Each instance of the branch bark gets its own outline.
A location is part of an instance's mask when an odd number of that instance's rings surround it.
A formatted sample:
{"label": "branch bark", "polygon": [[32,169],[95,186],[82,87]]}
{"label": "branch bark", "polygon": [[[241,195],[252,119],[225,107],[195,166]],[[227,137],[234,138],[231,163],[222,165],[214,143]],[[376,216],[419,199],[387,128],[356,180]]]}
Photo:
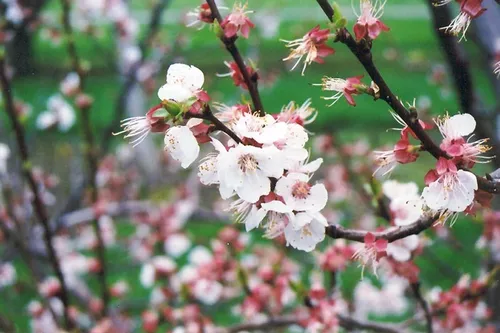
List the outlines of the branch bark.
{"label": "branch bark", "polygon": [[61,285],[61,290],[59,297],[63,305],[63,314],[66,328],[71,331],[73,324],[69,315],[69,295],[67,286],[55,249],[53,242],[54,235],[51,229],[48,216],[45,207],[38,190],[38,186],[33,175],[29,152],[23,128],[17,117],[12,94],[12,89],[6,73],[5,62],[4,58],[0,56],[0,82],[2,90],[3,98],[5,105],[5,110],[11,123],[12,128],[15,134],[19,154],[22,162],[23,174],[33,195],[33,204],[35,213],[43,229],[43,236],[49,259],[55,274]]}
{"label": "branch bark", "polygon": [[[404,238],[411,235],[416,235],[431,227],[439,218],[439,214],[435,214],[428,216],[423,216],[415,222],[409,225],[390,228],[384,231],[378,232],[371,232],[377,239],[385,239],[391,242]],[[325,234],[334,239],[340,239],[338,238],[359,242],[364,242],[364,238],[369,232],[362,230],[348,229],[338,225],[331,225],[326,228]]]}
{"label": "branch bark", "polygon": [[[88,170],[88,179],[92,205],[98,202],[98,190],[96,181],[96,177],[98,169],[98,153],[90,117],[90,106],[80,108],[81,124],[85,143],[84,152]],[[71,7],[70,0],[60,0],[62,7],[62,22],[67,41],[67,48],[72,64],[72,68],[80,76],[80,88],[83,93],[85,86],[86,72],[82,67],[80,58],[76,46],[74,38],[73,29],[70,20],[70,15]],[[100,292],[103,303],[103,315],[107,315],[108,306],[111,299],[107,285],[106,279],[107,273],[107,268],[105,248],[104,242],[98,220],[94,220],[93,226],[97,241],[96,252],[101,268],[97,274],[99,280]]]}
{"label": "branch bark", "polygon": [[[268,321],[260,323],[246,323],[233,326],[217,331],[219,333],[234,333],[248,331],[260,331],[269,332],[274,329],[284,328],[295,325],[299,325],[299,318],[287,316],[283,317],[274,318]],[[403,331],[395,325],[381,324],[373,322],[368,322],[359,320],[343,315],[338,315],[339,322],[340,326],[348,330],[368,330],[372,332],[385,333],[403,333]]]}
{"label": "branch bark", "polygon": [[[258,89],[258,76],[256,75],[250,76],[247,70],[247,68],[241,55],[235,43],[237,36],[230,38],[225,37],[223,33],[221,33],[220,38],[221,41],[224,45],[233,58],[243,76],[246,85],[247,85],[254,107],[254,111],[259,113],[262,117],[265,113],[262,103],[260,95]],[[206,0],[211,10],[213,18],[218,21],[219,26],[223,20],[216,4],[214,0]]]}
{"label": "branch bark", "polygon": [[426,328],[428,333],[433,333],[433,330],[432,315],[430,311],[429,307],[426,301],[422,296],[420,288],[420,283],[418,282],[416,283],[412,283],[411,286],[412,291],[418,303],[422,309],[425,315],[426,323]]}

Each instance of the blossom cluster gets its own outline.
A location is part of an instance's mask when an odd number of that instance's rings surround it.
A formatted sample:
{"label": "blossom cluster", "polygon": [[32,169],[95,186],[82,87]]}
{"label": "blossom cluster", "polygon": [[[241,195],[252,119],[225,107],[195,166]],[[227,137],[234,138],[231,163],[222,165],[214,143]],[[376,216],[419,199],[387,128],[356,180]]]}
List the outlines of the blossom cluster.
{"label": "blossom cluster", "polygon": [[[201,182],[206,185],[217,184],[222,199],[228,199],[237,196],[231,207],[241,221],[245,223],[246,229],[251,230],[263,224],[266,230],[266,235],[273,238],[283,234],[291,246],[308,251],[312,250],[318,242],[324,239],[324,231],[327,224],[326,218],[320,212],[327,203],[328,195],[324,185],[311,183],[312,174],[321,166],[321,158],[308,163],[309,153],[305,147],[309,136],[303,125],[311,120],[315,113],[308,102],[301,106],[289,105],[276,115],[261,115],[252,112],[247,108],[233,107],[221,107],[222,111],[215,114],[219,121],[237,137],[224,144],[212,135],[207,135],[214,129],[203,123],[203,114],[209,97],[202,89],[204,75],[198,68],[182,64],[174,64],[169,69],[167,75],[167,83],[159,89],[158,95],[162,102],[159,106],[151,109],[145,117],[127,119],[122,123],[127,137],[134,137],[133,144],[139,144],[149,132],[165,132],[165,148],[175,160],[179,161],[184,168],[189,167],[198,157],[200,150],[199,143],[211,142],[216,151],[209,154],[201,161],[198,174]],[[185,124],[185,118],[191,118]]]}

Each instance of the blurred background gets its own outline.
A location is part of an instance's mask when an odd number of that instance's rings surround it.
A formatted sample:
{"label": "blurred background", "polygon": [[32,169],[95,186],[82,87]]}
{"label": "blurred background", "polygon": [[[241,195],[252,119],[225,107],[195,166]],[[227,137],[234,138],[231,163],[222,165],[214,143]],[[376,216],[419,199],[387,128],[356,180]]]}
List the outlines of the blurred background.
{"label": "blurred background", "polygon": [[[127,117],[143,115],[158,102],[156,91],[165,81],[166,70],[170,64],[178,62],[195,65],[205,73],[205,87],[214,101],[231,105],[249,96],[228,78],[217,76],[229,71],[223,62],[232,60],[208,26],[200,30],[185,26],[191,22],[185,15],[201,3],[196,0],[127,0],[129,22],[123,23],[113,19],[119,14],[103,8],[98,0],[74,0],[71,16],[77,50],[88,73],[85,92],[94,100],[90,116],[101,158],[99,177],[116,177],[122,192],[117,197],[139,203],[130,209],[144,210],[139,202],[162,205],[177,198],[183,186],[193,191],[198,185],[191,172],[182,170],[163,153],[163,135],[150,135],[144,143],[132,149],[121,136],[111,135],[120,131],[119,121]],[[246,40],[241,38],[236,42],[242,54],[253,62],[259,71],[261,96],[267,112],[276,113],[291,101],[301,104],[310,98],[319,115],[308,128],[311,132],[333,134],[341,143],[366,145],[370,150],[395,144],[398,134],[387,129],[398,127],[384,102],[374,102],[366,97],[358,98],[356,108],[342,101],[329,109],[321,98],[325,94],[312,84],[321,82],[323,76],[344,78],[365,74],[364,70],[343,45],[335,45],[336,53],[326,58],[325,65],[311,64],[302,77],[299,69],[290,72],[291,64],[281,61],[289,54],[282,41],[299,38],[316,25],[327,26],[324,15],[313,0],[249,0],[248,7],[255,12],[251,17],[257,26]],[[25,1],[24,5],[31,8],[30,19],[10,26],[5,48],[11,70],[13,91],[25,129],[33,164],[46,184],[49,216],[65,216],[72,211],[85,208],[88,201],[82,188],[86,173],[78,114],[67,127],[44,123],[40,115],[50,109],[49,100],[60,93],[61,81],[73,70],[60,20],[61,8],[59,1]],[[463,111],[454,81],[436,35],[427,0],[400,0],[387,3],[382,21],[392,30],[380,36],[374,44],[373,53],[376,64],[391,88],[403,102],[416,103],[421,119],[430,120],[432,116]],[[421,271],[421,282],[429,291],[432,287],[451,288],[464,273],[478,278],[485,263],[484,251],[475,245],[483,232],[482,218],[460,218],[445,238],[429,236],[432,240],[415,261]],[[495,132],[495,116],[499,110],[499,82],[491,73],[500,38],[500,5],[484,0],[488,13],[474,22],[467,36],[460,44],[467,56],[479,113]],[[124,280],[129,285],[129,312],[141,313],[139,304],[150,294],[140,282],[141,263],[131,255],[131,239],[138,234],[138,223],[127,217],[111,217],[113,245],[107,248],[109,284]],[[38,297],[32,286],[29,270],[9,241],[5,239],[0,244],[0,261],[13,263],[17,276],[14,286],[3,287],[0,272],[0,314],[14,324],[19,332],[29,332],[29,302]],[[212,212],[218,194],[204,188],[188,209],[196,212],[180,229],[189,238],[190,248],[210,244],[224,226]],[[5,112],[0,112],[0,142],[11,147],[11,157],[8,161],[8,183],[15,195],[22,193],[21,164],[16,152],[14,139]],[[402,181],[414,181],[422,188],[424,175],[434,162],[430,156],[423,156],[418,162],[398,168],[390,177]],[[352,299],[361,272],[355,262],[342,273],[340,287],[345,298]],[[332,204],[342,224],[352,226],[361,220],[359,212],[352,212],[352,203]],[[238,322],[229,310],[233,304],[220,304],[216,308],[206,309],[220,325]],[[303,277],[316,266],[314,257],[286,248],[287,255],[301,263],[300,270]],[[355,20],[350,1],[340,0],[342,12],[348,19],[350,29]],[[400,320],[411,316],[411,307],[404,312],[383,316],[383,321]],[[249,234],[251,244],[269,244],[257,230]],[[77,226],[62,235],[80,235],[84,227]],[[97,288],[95,279],[83,276],[91,291]],[[179,267],[189,258],[184,254],[174,259]],[[480,166],[477,173],[492,171],[489,167]],[[74,101],[63,97],[70,108],[74,109]],[[325,171],[317,178],[334,177]],[[368,278],[377,286],[377,278],[368,274]],[[4,0],[0,8],[7,8],[9,1]],[[90,255],[90,249],[83,249],[80,253]],[[47,270],[42,261],[37,269]]]}

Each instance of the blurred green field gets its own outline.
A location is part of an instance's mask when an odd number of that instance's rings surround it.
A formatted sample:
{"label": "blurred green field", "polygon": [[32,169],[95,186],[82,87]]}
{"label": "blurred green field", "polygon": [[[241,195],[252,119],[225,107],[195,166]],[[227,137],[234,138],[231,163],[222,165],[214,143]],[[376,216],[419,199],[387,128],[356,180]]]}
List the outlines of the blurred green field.
{"label": "blurred green field", "polygon": [[[310,130],[318,132],[334,130],[345,141],[366,137],[373,146],[393,142],[397,134],[384,130],[395,125],[384,102],[375,102],[364,96],[358,97],[354,108],[341,101],[329,109],[320,97],[324,95],[318,87],[313,87],[310,83],[319,83],[324,75],[335,77],[348,77],[363,74],[363,70],[343,45],[336,45],[336,55],[329,57],[324,65],[312,64],[302,78],[299,71],[289,72],[281,59],[288,55],[283,43],[276,38],[271,41],[250,37],[250,41],[239,40],[238,45],[242,51],[256,62],[264,78],[268,78],[271,72],[278,74],[276,82],[264,85],[261,92],[266,111],[273,113],[278,111],[291,100],[302,102],[310,97],[320,114]],[[446,110],[453,114],[458,111],[455,95],[442,98],[439,88],[429,82],[428,77],[434,64],[443,62],[429,21],[424,19],[388,20],[384,22],[393,29],[374,43],[374,57],[387,82],[401,99],[409,102],[422,96],[428,96],[432,101],[432,114],[441,114]],[[15,96],[33,105],[33,113],[27,123],[29,137],[36,158],[42,159],[54,142],[68,142],[67,135],[40,133],[34,127],[36,115],[45,109],[47,98],[58,91],[58,84],[68,71],[69,61],[63,46],[55,47],[38,37],[35,41],[34,54],[39,71],[29,78],[16,78],[14,84]],[[457,246],[452,246],[438,240],[428,248],[417,262],[421,270],[424,288],[429,287],[431,281],[444,288],[451,287],[462,273],[470,273],[477,277],[481,257],[477,251],[470,251],[482,230],[481,224],[469,219],[457,221],[452,230]],[[230,58],[208,28],[198,32],[176,24],[169,24],[162,27],[159,40],[166,45],[172,44],[179,32],[189,37],[188,43],[175,50],[175,55],[182,55],[183,61],[200,67],[206,74],[206,89],[214,100],[229,103],[237,101],[244,92],[234,87],[229,78],[218,78],[213,74],[227,72],[222,62]],[[84,59],[93,64],[88,83],[88,93],[96,99],[92,111],[92,119],[98,135],[109,124],[122,81],[115,73],[114,60],[116,49],[111,28],[105,27],[103,37],[93,39],[81,34],[77,40],[78,49]],[[28,332],[27,314],[22,311],[30,300],[36,297],[24,265],[16,260],[20,283],[16,292],[6,289],[0,291],[0,313],[15,322],[20,332]],[[108,251],[110,270],[109,283],[121,278],[131,285],[130,312],[134,314],[134,302],[145,302],[145,290],[139,284],[138,267],[118,246]],[[198,221],[188,227],[198,244],[206,244],[220,228],[220,224],[209,221]],[[280,26],[279,38],[293,39],[301,36],[317,23],[326,26],[326,20],[319,22],[285,22]],[[478,60],[471,64],[481,98],[488,102],[493,97],[488,84]],[[353,264],[340,278],[342,291],[348,298],[360,277],[360,270]],[[423,158],[420,163],[401,168],[393,176],[400,180],[423,179],[422,164],[431,160]],[[230,303],[211,308],[203,308],[207,313],[215,312],[213,317],[222,325],[234,322],[230,314]],[[250,0],[253,8],[279,8],[291,2],[287,1]],[[290,250],[290,255],[300,258],[305,273],[314,264],[309,256]],[[123,238],[133,230],[127,221],[119,220],[118,237]],[[200,1],[194,0],[173,1],[172,9],[194,7]],[[307,7],[312,11],[320,11],[308,0],[295,0],[294,5]],[[395,60],[388,60],[383,56],[389,49],[399,54]],[[480,59],[478,50],[467,44],[472,59]],[[138,9],[148,7],[147,2],[135,0],[131,3]],[[261,242],[263,237],[257,232],[251,232],[254,242]],[[53,0],[48,7],[49,12],[57,9],[58,5]],[[416,4],[415,0],[401,0],[397,3]],[[75,140],[78,132],[76,128],[69,133]],[[150,100],[150,105],[157,104],[154,94]],[[95,287],[95,279],[89,278],[90,285]],[[163,73],[158,79],[158,86],[164,79]]]}

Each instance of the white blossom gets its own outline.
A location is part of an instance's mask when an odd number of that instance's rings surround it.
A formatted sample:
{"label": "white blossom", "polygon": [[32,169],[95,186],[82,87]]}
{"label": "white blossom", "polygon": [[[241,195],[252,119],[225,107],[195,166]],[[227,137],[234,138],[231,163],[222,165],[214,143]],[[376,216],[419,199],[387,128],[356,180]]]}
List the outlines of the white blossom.
{"label": "white blossom", "polygon": [[47,111],[40,113],[37,119],[37,127],[43,130],[53,126],[57,126],[59,130],[65,132],[69,130],[74,124],[76,120],[76,116],[73,107],[69,104],[59,95],[55,95],[50,97],[47,104]]}
{"label": "white blossom", "polygon": [[167,72],[166,84],[161,87],[158,92],[158,97],[163,101],[169,100],[181,103],[186,101],[191,98],[202,88],[204,81],[204,75],[201,70],[194,66],[177,63],[170,66]]}
{"label": "white blossom", "polygon": [[165,145],[165,149],[169,152],[173,159],[180,162],[183,168],[188,168],[197,158],[199,154],[200,148],[196,139],[194,135],[190,129],[186,126],[174,126],[167,130],[164,141]]}
{"label": "white blossom", "polygon": [[6,173],[7,169],[7,161],[10,156],[10,149],[7,144],[0,143],[0,174],[2,174]]}
{"label": "white blossom", "polygon": [[323,184],[316,184],[312,186],[308,183],[309,179],[308,175],[297,173],[291,173],[284,177],[283,177],[277,182],[275,192],[284,198],[285,204],[295,211],[299,211],[318,212],[324,208],[328,200],[328,192]]}
{"label": "white blossom", "polygon": [[423,191],[422,196],[425,203],[430,209],[437,210],[447,210],[451,212],[462,212],[473,202],[475,193],[478,188],[476,176],[470,172],[462,170],[457,170],[456,166],[450,161],[441,158],[438,162],[436,180],[429,184]]}
{"label": "white blossom", "polygon": [[225,153],[219,154],[217,162],[217,168],[220,185],[220,194],[223,199],[228,199],[235,191],[240,198],[251,203],[255,203],[261,196],[269,194],[271,187],[270,177],[280,178],[284,172],[283,161],[278,149],[273,146],[265,147],[261,148],[239,144]]}

